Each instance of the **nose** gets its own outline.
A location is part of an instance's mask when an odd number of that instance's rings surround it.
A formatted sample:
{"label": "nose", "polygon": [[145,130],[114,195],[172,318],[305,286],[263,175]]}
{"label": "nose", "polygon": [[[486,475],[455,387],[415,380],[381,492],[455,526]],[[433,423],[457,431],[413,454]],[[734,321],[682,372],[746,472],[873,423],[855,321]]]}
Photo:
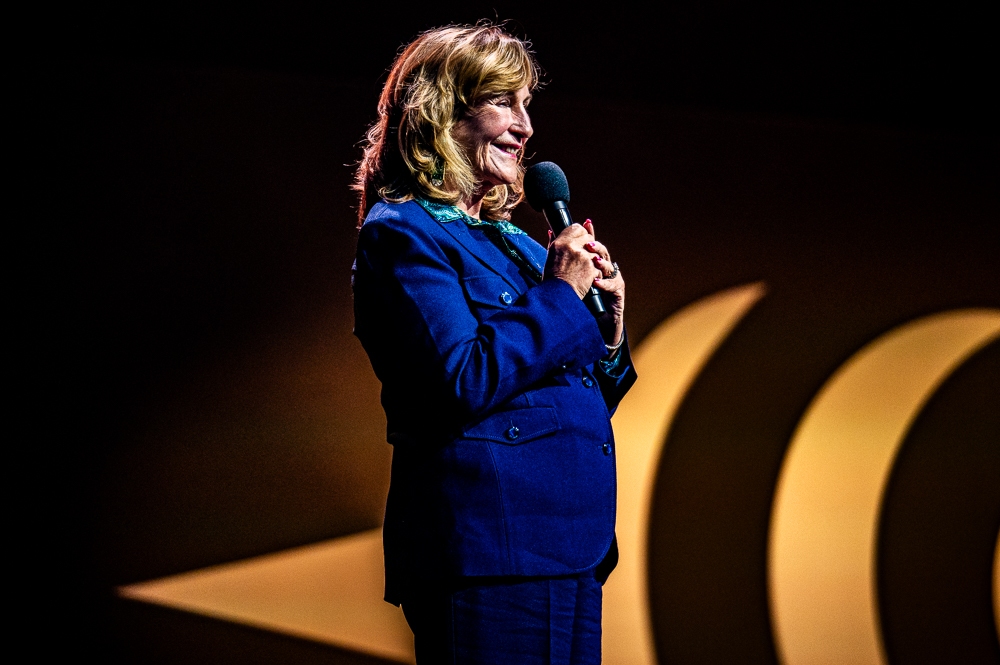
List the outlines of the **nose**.
{"label": "nose", "polygon": [[521,106],[518,113],[515,116],[515,122],[509,130],[521,141],[525,141],[532,136],[533,130],[528,112],[526,108]]}

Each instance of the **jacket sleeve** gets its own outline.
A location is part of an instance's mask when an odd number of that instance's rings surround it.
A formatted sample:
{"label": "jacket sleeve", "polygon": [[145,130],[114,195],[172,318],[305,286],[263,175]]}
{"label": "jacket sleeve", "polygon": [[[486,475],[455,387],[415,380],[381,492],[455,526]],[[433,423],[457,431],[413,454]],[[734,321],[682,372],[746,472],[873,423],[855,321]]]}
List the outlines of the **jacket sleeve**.
{"label": "jacket sleeve", "polygon": [[598,362],[593,373],[600,387],[609,412],[612,416],[621,400],[638,378],[631,359],[628,338],[626,330],[624,344],[622,344],[615,362],[612,367],[608,367],[604,361]]}
{"label": "jacket sleeve", "polygon": [[507,307],[479,322],[467,304],[454,248],[440,229],[398,216],[385,216],[368,221],[360,231],[355,272],[355,331],[369,355],[381,381],[410,382],[436,394],[443,394],[461,414],[470,418],[488,411],[561,367],[583,367],[596,362],[606,352],[599,328],[570,285],[554,278],[528,290]]}

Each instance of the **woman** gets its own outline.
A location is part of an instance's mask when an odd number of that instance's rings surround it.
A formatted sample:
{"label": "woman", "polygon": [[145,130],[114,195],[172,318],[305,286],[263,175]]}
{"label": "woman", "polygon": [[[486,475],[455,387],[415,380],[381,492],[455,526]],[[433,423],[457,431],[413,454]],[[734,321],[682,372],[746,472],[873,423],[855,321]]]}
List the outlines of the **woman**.
{"label": "woman", "polygon": [[[624,335],[624,280],[589,222],[571,227],[549,242],[548,252],[509,222],[510,210],[520,201],[525,143],[533,133],[527,109],[539,70],[525,44],[494,25],[437,28],[421,35],[396,58],[380,98],[378,122],[369,131],[356,182],[361,216],[376,199],[360,228],[354,273],[355,329],[380,380],[393,458],[384,529],[387,601],[400,605],[414,633],[418,663],[599,663],[601,585],[616,562],[614,444],[609,415],[635,379]],[[602,291],[610,314],[600,327],[581,300],[593,284]]]}

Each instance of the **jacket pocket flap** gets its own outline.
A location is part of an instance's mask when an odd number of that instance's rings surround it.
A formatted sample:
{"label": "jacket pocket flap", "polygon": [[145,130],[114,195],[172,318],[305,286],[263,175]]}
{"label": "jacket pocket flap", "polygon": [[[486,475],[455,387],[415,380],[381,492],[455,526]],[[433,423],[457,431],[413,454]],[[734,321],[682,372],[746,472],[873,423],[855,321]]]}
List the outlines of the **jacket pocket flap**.
{"label": "jacket pocket flap", "polygon": [[470,277],[466,277],[462,282],[464,292],[468,301],[480,306],[484,305],[496,308],[502,308],[506,307],[519,297],[519,293],[503,280],[497,276],[491,275],[476,275]]}
{"label": "jacket pocket flap", "polygon": [[493,414],[479,422],[464,429],[463,433],[466,438],[487,440],[512,445],[518,445],[558,431],[560,428],[555,407],[534,407],[509,410]]}

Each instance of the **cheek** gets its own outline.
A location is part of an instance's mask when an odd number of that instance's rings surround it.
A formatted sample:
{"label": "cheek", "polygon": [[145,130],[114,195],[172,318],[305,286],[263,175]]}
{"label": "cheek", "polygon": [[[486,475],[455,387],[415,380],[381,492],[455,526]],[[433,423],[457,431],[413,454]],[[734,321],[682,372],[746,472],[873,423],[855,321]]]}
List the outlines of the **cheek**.
{"label": "cheek", "polygon": [[479,140],[484,143],[490,143],[502,135],[511,124],[504,113],[500,110],[490,107],[480,113],[475,122],[475,132]]}
{"label": "cheek", "polygon": [[[485,109],[477,115],[463,120],[455,125],[452,134],[453,138],[463,147],[468,158],[480,177],[487,173],[497,169],[495,155],[491,155],[491,144],[505,132],[510,124],[509,120],[504,114],[491,109]],[[506,170],[507,163],[501,163],[500,169]]]}
{"label": "cheek", "polygon": [[473,142],[472,134],[469,125],[464,121],[455,124],[450,132],[452,138],[459,146],[468,151]]}
{"label": "cheek", "polygon": [[478,146],[472,158],[477,170],[481,173],[486,170],[487,170],[490,164],[490,148],[489,143],[483,142]]}
{"label": "cheek", "polygon": [[479,119],[470,119],[456,125],[452,132],[452,136],[472,159],[475,155],[484,153],[484,148],[487,148],[491,140],[489,136],[489,128],[482,123]]}

